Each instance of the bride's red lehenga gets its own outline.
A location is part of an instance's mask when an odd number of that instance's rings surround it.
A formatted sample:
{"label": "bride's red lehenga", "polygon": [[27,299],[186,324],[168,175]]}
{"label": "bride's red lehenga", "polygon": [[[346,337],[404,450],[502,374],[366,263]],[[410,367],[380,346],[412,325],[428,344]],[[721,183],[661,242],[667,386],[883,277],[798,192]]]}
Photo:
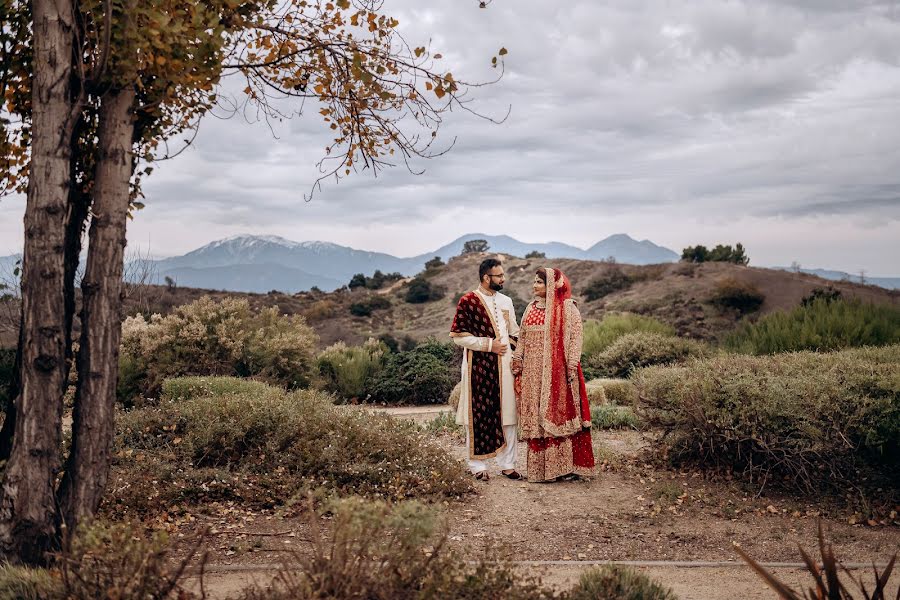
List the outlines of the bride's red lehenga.
{"label": "bride's red lehenga", "polygon": [[580,314],[571,296],[571,285],[560,269],[545,269],[547,289],[546,302],[535,301],[529,304],[523,316],[515,358],[521,361],[521,387],[518,402],[519,436],[528,442],[527,475],[529,481],[548,481],[570,474],[589,476],[593,474],[595,465],[590,434],[590,410],[584,378],[580,363],[583,334]]}

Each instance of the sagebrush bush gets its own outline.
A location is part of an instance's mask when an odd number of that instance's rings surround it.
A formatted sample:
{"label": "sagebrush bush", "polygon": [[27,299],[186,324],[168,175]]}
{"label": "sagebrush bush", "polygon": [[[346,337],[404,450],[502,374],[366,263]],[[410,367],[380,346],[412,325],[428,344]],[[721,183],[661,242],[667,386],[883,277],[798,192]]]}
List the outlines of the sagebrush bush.
{"label": "sagebrush bush", "polygon": [[96,523],[88,527],[82,527],[57,557],[56,566],[60,572],[61,588],[60,600],[118,600],[128,598],[187,598],[189,593],[182,586],[186,567],[196,547],[180,562],[171,562],[168,539],[165,533],[159,531],[147,539],[139,527],[127,523],[111,524]]}
{"label": "sagebrush bush", "polygon": [[388,351],[386,345],[376,339],[369,339],[361,346],[348,346],[343,342],[339,342],[325,349],[317,358],[317,365],[323,388],[335,394],[339,401],[346,401],[356,399],[365,400],[369,395],[369,387],[374,385],[375,379],[382,370]]}
{"label": "sagebrush bush", "polygon": [[629,288],[635,281],[619,267],[615,266],[590,281],[583,290],[582,294],[587,301],[595,301],[617,291]]}
{"label": "sagebrush bush", "polygon": [[445,525],[434,508],[413,502],[391,505],[381,502],[368,502],[358,499],[348,499],[326,507],[332,516],[330,529],[326,535],[320,529],[321,515],[310,511],[308,521],[312,531],[311,553],[295,554],[290,569],[283,569],[269,588],[252,587],[243,591],[240,600],[291,600],[301,598],[308,600],[466,600],[470,599],[513,600],[548,600],[557,596],[531,578],[515,572],[509,563],[483,555],[470,562],[448,546]]}
{"label": "sagebrush bush", "polygon": [[420,275],[411,280],[408,285],[404,298],[407,303],[418,304],[439,300],[446,294],[446,288],[432,282]]}
{"label": "sagebrush bush", "polygon": [[592,424],[594,428],[599,430],[612,429],[640,429],[640,422],[633,408],[626,406],[604,405],[591,406],[591,414]]}
{"label": "sagebrush bush", "polygon": [[604,377],[623,378],[629,377],[634,370],[646,366],[679,363],[690,358],[708,356],[711,352],[707,346],[697,341],[653,333],[631,333],[620,337],[603,352],[588,358],[587,363],[590,371]]}
{"label": "sagebrush bush", "polygon": [[587,383],[586,387],[588,400],[591,405],[604,405],[609,403],[604,389],[602,386],[596,385],[592,381]]}
{"label": "sagebrush bush", "polygon": [[187,377],[168,378],[164,381],[161,388],[161,399],[167,401],[179,401],[202,397],[214,397],[222,395],[241,395],[245,397],[257,397],[273,393],[277,388],[263,382],[233,377],[191,376]]}
{"label": "sagebrush bush", "polygon": [[142,315],[126,318],[122,328],[119,393],[120,401],[132,402],[135,396],[157,397],[162,383],[166,378],[190,375],[214,375],[249,376],[290,388],[307,387],[314,373],[314,349],[318,338],[303,317],[280,315],[276,306],[254,313],[246,299],[224,299],[220,303],[206,297],[179,308],[168,316],[152,315],[148,321]]}
{"label": "sagebrush bush", "polygon": [[900,344],[878,349],[870,348],[828,353],[800,352],[764,357],[725,355],[672,368],[652,367],[640,370],[635,377],[639,389],[641,416],[650,425],[663,428],[667,434],[660,448],[675,462],[730,469],[762,485],[773,483],[808,493],[829,489],[843,492],[883,485],[895,492],[900,488]]}
{"label": "sagebrush bush", "polygon": [[397,500],[409,497],[436,499],[461,495],[472,488],[462,466],[413,423],[333,405],[329,395],[311,390],[288,392],[273,388],[269,394],[245,396],[241,394],[201,397],[133,410],[119,416],[109,507],[109,511],[147,513],[168,509],[173,505],[194,506],[217,500],[237,500],[249,507],[276,506],[287,503],[298,494],[311,489]]}
{"label": "sagebrush bush", "polygon": [[676,332],[674,328],[651,317],[630,313],[606,313],[601,320],[588,319],[584,321],[583,330],[583,343],[582,356],[589,357],[598,354],[608,348],[611,344],[624,335],[638,332],[655,333],[670,336],[674,336]]}
{"label": "sagebrush bush", "polygon": [[29,568],[0,564],[0,600],[104,600],[186,598],[194,597],[183,587],[186,566],[194,560],[198,546],[194,543],[180,560],[173,562],[166,534],[158,532],[148,538],[141,527],[126,523],[114,524],[98,522],[89,525],[82,525],[72,537],[64,539],[62,549],[53,555],[50,568]]}
{"label": "sagebrush bush", "polygon": [[376,378],[371,390],[371,401],[395,404],[441,404],[446,402],[453,388],[460,378],[458,353],[454,344],[428,341],[409,351],[389,354],[384,367]]}
{"label": "sagebrush bush", "polygon": [[754,284],[732,277],[726,277],[717,281],[709,300],[712,304],[724,309],[732,309],[742,314],[753,312],[759,309],[765,301],[765,296]]}
{"label": "sagebrush bush", "polygon": [[677,596],[669,589],[653,581],[647,576],[633,569],[616,565],[612,565],[591,569],[582,574],[577,584],[567,595],[567,600],[676,600]]}
{"label": "sagebrush bush", "polygon": [[754,323],[746,325],[726,339],[726,346],[735,351],[758,355],[803,350],[831,350],[863,346],[878,346],[900,343],[900,307],[893,305],[864,303],[857,299],[845,300],[822,297],[812,299],[804,305],[799,306],[788,312],[779,311],[765,316]]}
{"label": "sagebrush bush", "polygon": [[391,306],[390,300],[386,296],[380,295],[372,295],[365,299],[350,304],[349,310],[352,315],[357,316],[369,316],[375,311],[385,309]]}
{"label": "sagebrush bush", "polygon": [[632,406],[637,400],[637,390],[633,382],[627,379],[598,378],[588,381],[589,388],[598,388],[603,390],[604,396],[608,404],[623,406]]}
{"label": "sagebrush bush", "polygon": [[48,570],[39,568],[33,568],[2,564],[0,568],[0,600],[32,600],[63,599],[62,587],[58,579],[54,578]]}

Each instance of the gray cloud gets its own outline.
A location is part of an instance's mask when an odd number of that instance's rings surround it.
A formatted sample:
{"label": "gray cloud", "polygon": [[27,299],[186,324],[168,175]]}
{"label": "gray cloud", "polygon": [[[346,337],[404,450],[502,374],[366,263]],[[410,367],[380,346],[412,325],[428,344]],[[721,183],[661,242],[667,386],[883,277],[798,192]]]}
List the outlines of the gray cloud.
{"label": "gray cloud", "polygon": [[[311,203],[302,201],[318,174],[316,166],[330,137],[311,103],[300,118],[268,125],[243,119],[204,119],[195,149],[161,166],[145,184],[148,208],[131,224],[131,239],[153,241],[155,253],[179,252],[219,237],[240,232],[276,233],[295,239],[327,238],[359,247],[412,255],[476,229],[538,241],[557,239],[584,246],[619,230],[675,247],[704,242],[756,241],[756,255],[781,265],[798,258],[803,264],[886,272],[897,269],[883,257],[900,254],[900,215],[897,208],[900,172],[900,9],[895,1],[769,0],[667,2],[663,0],[547,3],[530,0],[495,0],[486,11],[461,0],[386,0],[384,10],[399,17],[404,35],[414,44],[430,42],[457,77],[479,82],[496,76],[489,61],[501,45],[508,47],[505,76],[500,83],[473,91],[473,108],[491,116],[511,115],[498,127],[459,110],[446,116],[440,140],[457,142],[452,151],[438,160],[414,162],[426,174],[415,177],[400,167],[373,178],[364,173],[324,187]],[[21,245],[21,203],[0,201],[0,254]],[[244,87],[234,78],[225,84],[234,90]],[[840,247],[831,264],[819,263]],[[785,258],[793,243],[803,249]],[[285,105],[285,112],[297,112],[299,105]]]}

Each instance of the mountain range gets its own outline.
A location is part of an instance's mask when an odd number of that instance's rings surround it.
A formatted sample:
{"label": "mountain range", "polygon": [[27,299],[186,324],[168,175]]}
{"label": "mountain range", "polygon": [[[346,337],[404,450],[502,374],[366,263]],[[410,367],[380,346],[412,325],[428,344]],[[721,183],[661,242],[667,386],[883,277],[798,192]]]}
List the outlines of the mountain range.
{"label": "mountain range", "polygon": [[[398,257],[385,253],[364,251],[328,242],[317,241],[297,242],[276,236],[262,235],[241,235],[215,241],[182,255],[149,262],[139,268],[127,268],[126,273],[144,272],[152,274],[148,283],[164,283],[168,277],[179,286],[223,290],[264,293],[273,290],[292,293],[317,287],[326,292],[345,286],[356,272],[371,275],[377,270],[387,273],[399,272],[407,277],[422,271],[426,261],[439,256],[444,262],[461,253],[467,241],[481,239],[488,241],[489,251],[522,257],[531,252],[543,252],[548,259],[570,258],[584,260],[605,260],[613,258],[616,262],[635,265],[675,262],[681,257],[672,250],[657,245],[648,240],[638,241],[625,234],[612,235],[585,249],[559,242],[539,243],[522,242],[509,236],[472,233],[460,237],[432,251],[411,257]],[[858,276],[839,271],[820,269],[802,269],[803,272],[834,280],[858,281]],[[867,277],[865,282],[890,289],[900,289],[900,277]],[[0,280],[9,279],[20,254],[0,258]]]}
{"label": "mountain range", "polygon": [[168,277],[181,286],[253,292],[282,291],[291,293],[316,287],[329,292],[344,285],[357,273],[371,275],[377,270],[387,273],[399,272],[405,276],[411,276],[421,271],[428,260],[438,257],[445,261],[460,254],[467,241],[481,239],[488,242],[490,252],[522,256],[534,251],[543,252],[547,258],[572,258],[586,260],[599,260],[613,257],[618,262],[632,264],[649,264],[678,261],[677,253],[646,240],[638,241],[624,234],[610,236],[586,250],[558,242],[544,243],[525,243],[505,235],[496,236],[474,233],[465,235],[431,252],[403,258],[384,253],[365,251],[322,241],[297,242],[274,236],[242,235],[215,241],[181,256],[155,261],[153,266],[159,282]]}

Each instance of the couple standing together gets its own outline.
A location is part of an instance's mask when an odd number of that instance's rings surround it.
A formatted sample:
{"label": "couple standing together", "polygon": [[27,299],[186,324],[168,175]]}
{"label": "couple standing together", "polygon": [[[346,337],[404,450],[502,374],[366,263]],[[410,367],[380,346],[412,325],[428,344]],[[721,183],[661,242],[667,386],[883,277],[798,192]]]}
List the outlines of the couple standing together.
{"label": "couple standing together", "polygon": [[465,427],[470,470],[478,480],[488,480],[486,460],[494,457],[502,474],[511,479],[522,478],[515,468],[518,440],[527,441],[527,477],[532,483],[592,475],[594,465],[590,428],[590,411],[580,360],[582,345],[582,324],[580,314],[571,296],[571,284],[559,269],[539,268],[533,282],[534,299],[526,308],[519,327],[511,298],[501,293],[505,279],[501,261],[487,258],[479,266],[479,288],[463,295],[459,300],[450,335],[454,342],[463,348],[462,377],[456,421]]}

